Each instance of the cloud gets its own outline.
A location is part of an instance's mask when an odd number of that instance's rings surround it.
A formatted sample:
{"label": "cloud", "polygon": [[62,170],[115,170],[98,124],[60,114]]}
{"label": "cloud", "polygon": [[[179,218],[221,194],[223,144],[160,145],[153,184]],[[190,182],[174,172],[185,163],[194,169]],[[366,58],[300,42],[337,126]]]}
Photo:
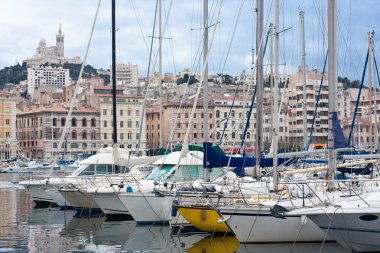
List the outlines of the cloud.
{"label": "cloud", "polygon": [[[60,22],[65,36],[65,55],[69,57],[79,56],[83,59],[97,5],[97,0],[74,0],[60,1],[38,0],[15,0],[13,1],[3,1],[0,12],[0,26],[2,37],[0,41],[0,67],[9,66],[34,54],[39,41],[43,36],[49,45],[55,45],[55,38]],[[255,7],[252,1],[242,1],[224,1],[221,16],[209,60],[209,72],[223,72],[233,75],[239,75],[243,69],[250,69],[251,51],[255,44]],[[289,64],[288,69],[295,69],[300,63],[299,9],[305,10],[307,65],[322,69],[327,40],[327,35],[322,34],[327,22],[326,9],[326,1],[281,1],[281,10],[280,29],[292,28],[280,35],[280,62]],[[374,0],[338,1],[339,39],[339,75],[346,75],[353,79],[359,79],[367,47],[366,32],[371,28],[375,29],[380,19],[378,15],[378,2]],[[194,61],[200,61],[194,59],[201,42],[202,12],[203,1],[173,1],[163,44],[163,72],[178,72],[185,68],[191,68]],[[121,62],[129,62],[138,64],[140,73],[146,75],[149,57],[147,49],[150,45],[156,2],[152,0],[138,1],[117,1],[117,60]],[[102,1],[87,62],[98,68],[109,68],[111,64],[111,18],[110,1]],[[217,11],[215,4],[221,1],[209,2],[210,16],[210,24],[214,24]],[[275,1],[266,1],[264,22],[271,9],[269,22],[273,22],[274,8],[268,5]],[[163,14],[168,11],[171,1],[163,1]],[[158,54],[158,41],[154,40],[154,55]],[[233,30],[237,17],[240,21],[236,26],[236,31]],[[211,39],[211,33],[214,26],[210,26],[209,42]],[[243,5],[242,12],[238,12],[241,3]],[[231,39],[231,49],[227,54]],[[162,21],[165,22],[166,13]],[[233,32],[235,35],[232,41]]]}

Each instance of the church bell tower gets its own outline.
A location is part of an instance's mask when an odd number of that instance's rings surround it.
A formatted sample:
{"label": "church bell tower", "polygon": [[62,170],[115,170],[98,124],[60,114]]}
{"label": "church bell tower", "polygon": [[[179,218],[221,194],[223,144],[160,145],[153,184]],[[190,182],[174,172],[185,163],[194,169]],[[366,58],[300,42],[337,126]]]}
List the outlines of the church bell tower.
{"label": "church bell tower", "polygon": [[56,39],[57,55],[59,57],[64,57],[64,35],[62,34],[61,27],[61,23],[59,26],[59,30],[57,36],[56,34]]}

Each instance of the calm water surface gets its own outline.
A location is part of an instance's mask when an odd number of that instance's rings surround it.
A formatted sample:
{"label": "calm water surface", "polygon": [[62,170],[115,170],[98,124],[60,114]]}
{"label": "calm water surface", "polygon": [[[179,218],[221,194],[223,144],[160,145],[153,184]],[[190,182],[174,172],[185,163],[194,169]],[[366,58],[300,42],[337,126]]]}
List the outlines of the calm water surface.
{"label": "calm water surface", "polygon": [[213,237],[201,235],[181,236],[170,236],[170,228],[166,226],[137,226],[134,221],[107,221],[105,217],[75,217],[76,211],[53,209],[35,209],[33,203],[25,190],[5,181],[0,181],[0,252],[34,252],[38,253],[57,252],[87,253],[98,252],[187,252],[192,253],[198,252],[202,253],[211,252],[216,253],[239,252],[267,252],[271,253],[284,252],[310,253],[319,252],[348,252],[336,243],[291,244],[239,244],[235,237]]}

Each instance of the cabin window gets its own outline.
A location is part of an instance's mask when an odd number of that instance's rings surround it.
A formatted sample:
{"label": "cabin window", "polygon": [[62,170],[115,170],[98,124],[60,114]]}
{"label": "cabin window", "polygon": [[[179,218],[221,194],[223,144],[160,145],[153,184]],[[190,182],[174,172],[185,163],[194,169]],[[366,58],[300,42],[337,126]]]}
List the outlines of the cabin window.
{"label": "cabin window", "polygon": [[90,164],[92,165],[90,165],[84,170],[79,174],[81,175],[94,175],[95,169],[94,165]]}
{"label": "cabin window", "polygon": [[108,174],[108,170],[107,165],[97,165],[96,168],[96,174]]}

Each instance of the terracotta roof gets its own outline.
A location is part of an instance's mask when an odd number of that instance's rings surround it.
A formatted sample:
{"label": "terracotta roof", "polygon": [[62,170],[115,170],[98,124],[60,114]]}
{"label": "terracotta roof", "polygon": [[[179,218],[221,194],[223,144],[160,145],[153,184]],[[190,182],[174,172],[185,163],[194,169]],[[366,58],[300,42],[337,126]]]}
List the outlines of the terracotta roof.
{"label": "terracotta roof", "polygon": [[[143,99],[143,97],[139,96],[135,96],[124,94],[116,94],[116,97],[119,98],[130,98]],[[104,93],[96,93],[98,94],[93,94],[100,97],[112,97],[113,95],[114,94]]]}
{"label": "terracotta roof", "polygon": [[[66,102],[66,103],[53,104],[46,107],[47,106],[37,105],[33,105],[30,107],[25,107],[23,111],[19,110],[17,115],[25,115],[29,114],[47,112],[68,113],[69,111],[70,106],[70,102]],[[98,113],[99,111],[91,107],[84,105],[81,103],[74,103],[74,107],[78,108],[75,110],[73,110],[73,114],[78,113]]]}
{"label": "terracotta roof", "polygon": [[[93,87],[94,89],[103,90],[112,90],[112,86],[111,85],[107,86],[98,86],[94,85]],[[124,90],[124,88],[119,86],[116,86],[116,90]]]}
{"label": "terracotta roof", "polygon": [[16,95],[11,93],[3,92],[0,91],[0,96],[5,96],[16,97]]}

